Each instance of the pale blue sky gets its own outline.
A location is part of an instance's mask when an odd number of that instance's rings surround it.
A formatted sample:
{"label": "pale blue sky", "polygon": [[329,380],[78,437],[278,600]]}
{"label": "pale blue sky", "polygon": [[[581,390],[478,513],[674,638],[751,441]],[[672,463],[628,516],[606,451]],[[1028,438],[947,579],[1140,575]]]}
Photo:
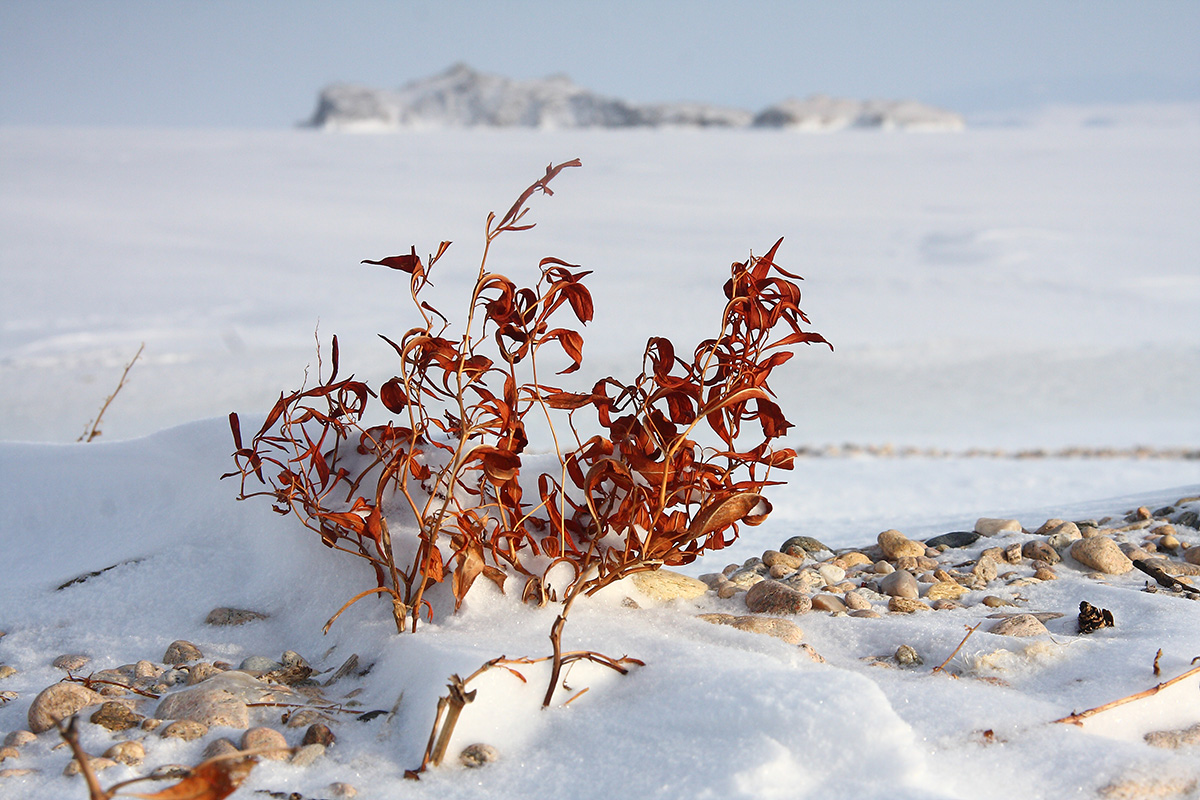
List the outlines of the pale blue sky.
{"label": "pale blue sky", "polygon": [[790,0],[596,0],[457,0],[390,2],[378,0],[0,0],[0,124],[65,124],[284,127],[309,117],[320,88],[338,80],[391,88],[463,61],[479,69],[522,79],[562,72],[593,91],[636,101],[699,100],[757,110],[782,99],[816,92],[853,97],[912,98],[971,112],[1035,103],[1200,99],[1200,3],[1195,0],[909,0]]}

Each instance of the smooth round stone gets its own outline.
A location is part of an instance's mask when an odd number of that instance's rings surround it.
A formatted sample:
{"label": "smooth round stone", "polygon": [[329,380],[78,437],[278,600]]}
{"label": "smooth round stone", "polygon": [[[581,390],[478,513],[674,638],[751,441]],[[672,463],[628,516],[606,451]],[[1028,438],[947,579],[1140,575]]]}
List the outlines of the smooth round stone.
{"label": "smooth round stone", "polygon": [[1004,532],[1021,532],[1022,528],[1019,522],[1013,519],[983,518],[979,518],[974,527],[974,531],[982,536],[991,537]]}
{"label": "smooth round stone", "polygon": [[747,608],[755,613],[778,614],[793,614],[804,613],[811,610],[811,600],[804,594],[781,583],[771,580],[765,580],[753,586],[747,591],[745,599]]}
{"label": "smooth round stone", "polygon": [[935,611],[954,610],[965,608],[962,604],[957,601],[949,599],[939,599],[931,602],[931,606]]}
{"label": "smooth round stone", "polygon": [[894,572],[896,568],[891,564],[886,561],[877,561],[873,566],[873,572],[882,575],[886,575]]}
{"label": "smooth round stone", "polygon": [[1063,526],[1068,521],[1058,518],[1051,518],[1041,525],[1035,532],[1036,535],[1043,536],[1048,535]]}
{"label": "smooth round stone", "polygon": [[291,752],[283,735],[278,731],[268,727],[255,727],[245,731],[241,737],[240,750],[245,751],[253,750],[264,752],[257,753],[261,758],[278,761],[287,761],[291,756]]}
{"label": "smooth round stone", "polygon": [[1162,536],[1161,536],[1157,543],[1158,547],[1168,550],[1173,551],[1179,548],[1181,542],[1173,535],[1167,534]]}
{"label": "smooth round stone", "polygon": [[[797,548],[809,554],[820,552],[830,551],[829,547],[825,545],[815,538],[806,536],[793,536],[787,540],[781,545],[780,550],[785,553],[789,553],[792,548]],[[794,556],[799,554],[792,553]]]}
{"label": "smooth round stone", "polygon": [[900,597],[910,599],[917,599],[920,595],[920,587],[915,577],[906,570],[897,570],[883,577],[879,584],[882,593],[891,597]]}
{"label": "smooth round stone", "polygon": [[1121,550],[1115,541],[1105,536],[1080,539],[1071,545],[1070,556],[1080,563],[1092,569],[1105,574],[1124,574],[1133,568],[1132,562]]}
{"label": "smooth round stone", "polygon": [[479,768],[499,760],[499,752],[495,747],[485,743],[474,743],[463,749],[459,756],[460,763],[469,768]]}
{"label": "smooth round stone", "polygon": [[745,591],[745,588],[731,582],[727,581],[717,588],[717,594],[720,599],[730,599],[740,592]]}
{"label": "smooth round stone", "polygon": [[1033,577],[1041,581],[1056,580],[1058,577],[1054,570],[1048,567],[1041,567],[1036,570]]}
{"label": "smooth round stone", "polygon": [[777,580],[783,579],[796,571],[794,568],[781,564],[775,564],[769,568],[768,577]]}
{"label": "smooth round stone", "polygon": [[827,563],[821,565],[817,568],[817,572],[823,580],[826,586],[832,586],[844,580],[846,576],[846,571],[842,568],[832,564]]}
{"label": "smooth round stone", "polygon": [[151,680],[156,678],[162,674],[164,670],[152,662],[147,660],[139,660],[134,666],[133,675],[136,680]]}
{"label": "smooth round stone", "polygon": [[104,757],[125,765],[134,767],[139,766],[145,759],[145,749],[141,742],[134,740],[129,740],[116,743],[110,747],[103,753]]}
{"label": "smooth round stone", "polygon": [[811,604],[812,610],[838,613],[847,611],[848,607],[841,599],[835,596],[827,594],[818,594],[811,599]]}
{"label": "smooth round stone", "polygon": [[222,673],[223,670],[218,669],[212,664],[205,662],[200,662],[195,664],[188,670],[187,685],[193,686]]}
{"label": "smooth round stone", "polygon": [[1036,561],[1042,561],[1048,564],[1056,563],[1062,559],[1056,550],[1046,542],[1041,540],[1033,540],[1025,543],[1022,547],[1021,552],[1024,557]]}
{"label": "smooth round stone", "polygon": [[913,667],[922,665],[923,661],[915,649],[909,645],[900,645],[894,656],[895,661],[902,667]]}
{"label": "smooth round stone", "polygon": [[314,763],[326,753],[326,746],[315,743],[300,747],[291,758],[291,764],[300,767],[307,767]]}
{"label": "smooth round stone", "polygon": [[283,669],[283,665],[276,661],[270,658],[262,656],[249,656],[242,661],[238,669],[246,672],[259,673],[265,673]]}
{"label": "smooth round stone", "polygon": [[1040,635],[1049,633],[1044,624],[1032,614],[1021,614],[1006,619],[1000,620],[989,628],[989,632],[994,634],[1019,637],[1026,637]]}
{"label": "smooth round stone", "polygon": [[291,650],[286,650],[281,654],[280,662],[285,668],[298,667],[312,667],[298,652]]}
{"label": "smooth round stone", "polygon": [[850,612],[849,616],[857,618],[881,618],[882,615],[873,609],[857,609]]}
{"label": "smooth round stone", "polygon": [[676,599],[690,599],[702,596],[707,592],[708,586],[699,580],[668,569],[638,572],[630,576],[630,581],[640,592],[656,602],[666,602]]}
{"label": "smooth round stone", "polygon": [[787,586],[801,592],[807,593],[820,586],[824,586],[824,581],[818,573],[811,569],[804,569],[785,578],[782,582]]}
{"label": "smooth round stone", "polygon": [[952,549],[965,547],[971,545],[981,537],[978,533],[961,531],[953,531],[930,538],[924,542],[927,547],[937,547],[944,546]]}
{"label": "smooth round stone", "polygon": [[13,675],[17,674],[18,670],[10,665],[0,665],[0,681]]}
{"label": "smooth round stone", "polygon": [[193,643],[183,640],[177,640],[169,645],[162,659],[162,663],[169,665],[176,665],[199,659],[203,657],[201,651]]}
{"label": "smooth round stone", "polygon": [[993,608],[1006,607],[1014,606],[1015,604],[1008,600],[992,595],[984,596],[981,601],[985,606]]}
{"label": "smooth round stone", "polygon": [[0,747],[0,763],[6,760],[15,760],[20,758],[20,752],[16,747],[10,746]]}
{"label": "smooth round stone", "polygon": [[838,555],[832,559],[830,563],[845,570],[849,570],[855,567],[869,565],[872,563],[870,558],[864,553],[857,551],[851,551]]}
{"label": "smooth round stone", "polygon": [[164,738],[178,738],[188,742],[204,737],[208,732],[208,726],[194,720],[186,719],[182,719],[174,721],[162,728],[159,735]]}
{"label": "smooth round stone", "polygon": [[856,591],[850,591],[845,594],[843,599],[847,607],[854,610],[868,610],[872,608],[871,602]]}
{"label": "smooth round stone", "polygon": [[36,696],[28,711],[29,730],[35,733],[41,733],[54,728],[57,722],[67,719],[87,707],[104,703],[104,696],[77,683],[64,682],[51,685]]}
{"label": "smooth round stone", "polygon": [[768,550],[763,553],[762,559],[763,563],[772,568],[778,566],[782,566],[794,571],[802,566],[806,559],[773,550]]}
{"label": "smooth round stone", "polygon": [[1184,553],[1183,556],[1184,561],[1191,564],[1200,565],[1200,546],[1189,547]]}
{"label": "smooth round stone", "polygon": [[227,738],[222,737],[214,740],[208,744],[203,752],[203,758],[208,759],[220,756],[230,755],[241,752],[238,747],[234,742]]}
{"label": "smooth round stone", "polygon": [[726,582],[726,577],[721,573],[707,573],[699,576],[698,579],[711,589],[717,589],[721,583]]}
{"label": "smooth round stone", "polygon": [[303,745],[318,743],[328,747],[336,741],[336,737],[330,728],[323,723],[315,723],[306,730],[301,743]]}

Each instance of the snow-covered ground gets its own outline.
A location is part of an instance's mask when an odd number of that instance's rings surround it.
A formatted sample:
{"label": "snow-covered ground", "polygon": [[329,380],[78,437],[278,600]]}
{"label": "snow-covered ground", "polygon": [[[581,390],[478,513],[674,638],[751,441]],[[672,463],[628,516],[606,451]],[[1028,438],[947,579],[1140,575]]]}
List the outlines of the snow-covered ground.
{"label": "snow-covered ground", "polygon": [[[1140,572],[1093,581],[1068,560],[1059,580],[1022,588],[1027,610],[1060,612],[1048,638],[1020,641],[979,631],[951,665],[964,679],[929,674],[989,608],[857,619],[810,613],[796,619],[825,665],[780,641],[692,619],[700,611],[746,612],[713,597],[628,609],[620,589],[572,612],[568,645],[646,661],[628,677],[578,670],[569,683],[592,689],[569,706],[540,711],[540,667],[526,667],[527,688],[506,672],[486,675],[454,741],[496,744],[502,760],[478,772],[446,767],[413,784],[400,774],[418,763],[444,682],[496,656],[546,655],[553,611],[528,609],[478,583],[462,614],[397,638],[383,603],[360,603],[322,636],[324,620],[371,579],[260,502],[235,503],[225,414],[260,415],[313,364],[314,336],[340,335],[343,367],[377,384],[391,375],[391,350],[374,335],[408,328],[397,274],[358,261],[455,241],[434,282],[447,312],[475,272],[486,211],[503,209],[550,161],[583,158],[532,205],[536,229],[499,240],[490,266],[517,277],[547,254],[589,267],[596,308],[579,385],[609,373],[626,376],[649,334],[691,343],[710,334],[727,265],[786,236],[779,262],[806,277],[803,307],[837,350],[805,349],[772,381],[794,428],[792,446],[852,442],[945,448],[1200,447],[1200,126],[1187,116],[1170,124],[978,128],[954,135],[748,132],[447,132],[348,137],[296,132],[0,129],[0,509],[0,661],[19,670],[0,684],[17,697],[0,708],[0,733],[22,728],[33,695],[64,675],[49,662],[65,652],[91,655],[90,671],[160,657],[171,640],[187,639],[226,662],[295,649],[322,670],[356,653],[373,671],[351,683],[363,710],[398,708],[393,717],[337,725],[338,744],[312,768],[260,765],[237,798],[262,790],[326,797],[331,781],[354,783],[362,797],[1086,797],[1126,776],[1193,781],[1197,748],[1151,749],[1139,734],[1200,721],[1195,679],[1171,699],[1176,715],[1142,703],[1106,736],[1049,721],[1151,686],[1184,671],[1200,650],[1196,603],[1144,591]],[[1200,461],[1172,459],[859,458],[801,459],[769,522],[685,571],[714,572],[803,532],[836,548],[870,544],[887,527],[918,537],[970,528],[979,516],[1014,516],[1032,531],[1049,517],[1102,517],[1200,494]],[[0,766],[41,770],[0,783],[5,798],[86,797],[81,780],[59,776],[69,757],[49,732]],[[99,443],[73,444],[142,341],[147,350],[107,415]],[[184,743],[147,736],[147,764],[196,763],[205,741]],[[1077,636],[1073,612],[1081,599],[1114,611],[1117,628]],[[262,609],[272,617],[234,629],[203,624],[216,605]],[[916,647],[926,665],[913,671],[871,667],[862,657],[892,654],[901,643]],[[84,747],[101,753],[109,734],[85,725]],[[121,766],[103,774],[105,785],[140,772]],[[114,565],[118,567],[59,591],[66,580]],[[1181,540],[1200,546],[1200,534],[1179,526]],[[1159,647],[1163,676],[1149,669]]]}

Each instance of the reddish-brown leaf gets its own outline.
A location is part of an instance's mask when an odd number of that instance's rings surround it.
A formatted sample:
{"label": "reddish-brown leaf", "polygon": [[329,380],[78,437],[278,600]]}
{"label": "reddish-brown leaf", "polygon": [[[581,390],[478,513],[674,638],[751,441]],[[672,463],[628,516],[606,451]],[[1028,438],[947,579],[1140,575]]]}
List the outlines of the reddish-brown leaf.
{"label": "reddish-brown leaf", "polygon": [[409,406],[409,400],[404,390],[404,383],[399,377],[393,377],[380,387],[379,396],[380,400],[389,411],[398,414],[404,411]]}
{"label": "reddish-brown leaf", "polygon": [[250,773],[256,762],[253,758],[234,759],[218,757],[201,763],[179,782],[158,792],[149,794],[135,793],[121,793],[144,800],[222,800],[232,794]]}
{"label": "reddish-brown leaf", "polygon": [[422,263],[413,246],[410,254],[387,257],[380,260],[364,260],[360,263],[383,266],[411,274],[419,274],[423,269]]}
{"label": "reddish-brown leaf", "polygon": [[455,600],[455,611],[459,610],[462,602],[474,581],[484,570],[485,566],[481,544],[476,540],[472,540],[461,550],[456,554],[457,564],[452,577],[452,589]]}
{"label": "reddish-brown leaf", "polygon": [[[711,501],[700,509],[693,518],[685,536],[680,542],[689,541],[722,529],[749,516],[764,517],[769,510],[769,505],[761,495],[751,492],[743,492]],[[762,511],[760,506],[765,506],[768,511]]]}

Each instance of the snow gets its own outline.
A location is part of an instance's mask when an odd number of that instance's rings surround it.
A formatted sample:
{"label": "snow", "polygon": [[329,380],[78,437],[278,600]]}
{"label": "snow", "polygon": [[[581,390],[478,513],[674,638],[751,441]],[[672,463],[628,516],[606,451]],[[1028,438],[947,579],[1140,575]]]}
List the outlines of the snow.
{"label": "snow", "polygon": [[[63,677],[49,662],[60,653],[89,653],[94,670],[161,656],[171,640],[191,639],[212,659],[299,652],[320,669],[335,669],[353,652],[373,670],[334,688],[384,717],[339,723],[337,744],[311,768],[263,762],[235,798],[263,790],[326,798],[331,781],[354,783],[362,797],[981,798],[1088,796],[1124,777],[1195,780],[1196,748],[1151,749],[1142,733],[1200,722],[1196,679],[1075,727],[1051,721],[1142,690],[1185,671],[1200,649],[1195,603],[1143,589],[1140,572],[1094,581],[1068,562],[1058,580],[1022,588],[1027,610],[1059,612],[1046,639],[1018,640],[978,631],[948,665],[960,678],[931,673],[990,608],[854,619],[812,613],[796,618],[823,665],[781,641],[694,619],[701,612],[745,613],[713,596],[658,605],[622,584],[574,608],[563,644],[646,662],[626,676],[579,664],[552,708],[540,710],[546,666],[519,666],[528,684],[499,669],[479,678],[450,751],[479,740],[500,748],[500,761],[476,772],[451,764],[410,783],[401,774],[417,765],[449,675],[468,675],[492,657],[547,656],[554,608],[530,609],[479,580],[458,616],[441,615],[414,635],[396,636],[385,602],[360,601],[322,635],[328,616],[373,580],[360,565],[328,550],[261,500],[235,501],[226,413],[259,416],[314,363],[314,332],[340,335],[343,367],[377,384],[391,375],[388,347],[373,336],[404,328],[395,275],[357,262],[455,240],[435,284],[449,307],[475,269],[484,213],[506,206],[549,162],[582,157],[530,211],[538,228],[497,242],[494,267],[513,273],[550,254],[592,269],[597,318],[588,331],[582,383],[625,366],[652,332],[686,343],[707,336],[726,265],[785,236],[780,263],[806,276],[803,307],[838,350],[803,349],[775,385],[799,446],[848,441],[945,448],[1200,447],[1198,159],[1194,122],[1165,125],[1021,125],[938,137],[857,135],[801,137],[767,131],[469,132],[340,138],[297,132],[0,129],[0,385],[4,386],[0,441],[0,662],[19,669],[0,686],[18,697],[0,708],[0,732],[21,729],[35,693]],[[1030,531],[1050,517],[1097,518],[1200,494],[1200,460],[905,457],[801,458],[787,486],[771,491],[772,518],[684,572],[717,571],[803,532],[836,548],[867,544],[893,526],[916,538],[971,527],[977,517],[1016,517]],[[5,798],[85,797],[81,779],[60,776],[69,757],[49,732],[2,766],[40,768],[37,775],[0,779]],[[142,340],[148,345],[92,444],[72,444]],[[147,737],[147,765],[198,762],[204,745]],[[229,629],[204,625],[205,614],[219,604],[268,611],[270,619]],[[1118,626],[1079,637],[1073,613],[1081,599],[1113,611]],[[871,666],[864,657],[890,655],[910,643],[926,662],[912,671]],[[1025,537],[1015,533],[966,548],[963,559]],[[84,748],[100,753],[110,739],[85,724]],[[102,774],[104,785],[141,773],[121,766]],[[115,567],[59,591],[64,582]]]}

